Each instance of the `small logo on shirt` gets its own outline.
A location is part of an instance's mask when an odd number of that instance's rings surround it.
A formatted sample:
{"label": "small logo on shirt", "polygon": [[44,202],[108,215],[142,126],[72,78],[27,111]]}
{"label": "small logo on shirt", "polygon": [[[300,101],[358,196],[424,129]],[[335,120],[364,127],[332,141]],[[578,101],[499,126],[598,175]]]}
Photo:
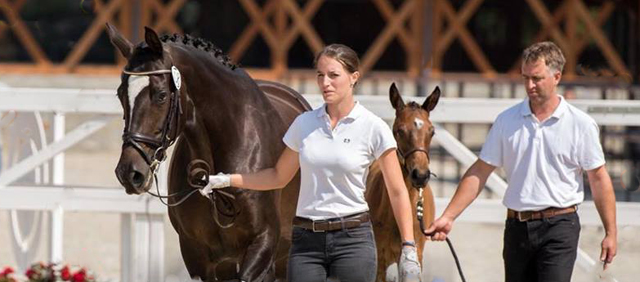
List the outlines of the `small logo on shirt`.
{"label": "small logo on shirt", "polygon": [[351,140],[349,138],[345,138],[344,140],[343,138],[343,143],[350,143]]}

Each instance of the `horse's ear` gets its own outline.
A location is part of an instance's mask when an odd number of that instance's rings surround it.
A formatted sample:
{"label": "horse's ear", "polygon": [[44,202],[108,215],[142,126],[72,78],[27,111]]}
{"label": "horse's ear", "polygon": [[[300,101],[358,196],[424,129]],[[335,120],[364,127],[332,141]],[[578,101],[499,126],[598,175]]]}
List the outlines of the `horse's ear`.
{"label": "horse's ear", "polygon": [[440,97],[441,93],[441,92],[438,86],[436,86],[434,90],[425,101],[422,106],[423,109],[429,112],[431,112],[436,106]]}
{"label": "horse's ear", "polygon": [[389,91],[391,105],[398,111],[404,108],[405,104],[394,82],[392,84]]}
{"label": "horse's ear", "polygon": [[152,29],[148,27],[145,27],[145,41],[150,48],[158,55],[162,55],[163,50],[162,47],[162,43],[157,33]]}
{"label": "horse's ear", "polygon": [[107,32],[111,42],[114,47],[118,48],[121,53],[125,58],[129,59],[132,53],[133,49],[133,44],[120,33],[114,26],[109,23],[106,23]]}

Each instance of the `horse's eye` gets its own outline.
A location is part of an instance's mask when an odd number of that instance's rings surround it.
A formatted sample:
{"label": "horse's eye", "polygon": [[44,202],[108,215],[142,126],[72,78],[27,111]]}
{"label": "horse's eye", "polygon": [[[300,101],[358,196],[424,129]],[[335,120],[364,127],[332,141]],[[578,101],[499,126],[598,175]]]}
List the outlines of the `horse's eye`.
{"label": "horse's eye", "polygon": [[162,103],[166,101],[167,97],[167,93],[165,91],[161,91],[156,94],[156,100],[158,103]]}

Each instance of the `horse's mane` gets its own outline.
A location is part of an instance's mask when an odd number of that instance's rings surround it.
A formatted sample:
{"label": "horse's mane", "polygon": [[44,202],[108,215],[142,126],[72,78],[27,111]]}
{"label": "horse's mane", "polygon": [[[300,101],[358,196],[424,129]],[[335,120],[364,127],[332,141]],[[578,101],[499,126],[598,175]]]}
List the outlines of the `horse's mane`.
{"label": "horse's mane", "polygon": [[163,43],[171,42],[179,44],[191,46],[197,49],[202,50],[211,54],[223,65],[233,70],[237,68],[237,65],[233,63],[230,57],[226,54],[218,47],[212,43],[206,40],[201,38],[193,37],[187,34],[183,35],[174,34],[172,35],[165,35],[160,38]]}

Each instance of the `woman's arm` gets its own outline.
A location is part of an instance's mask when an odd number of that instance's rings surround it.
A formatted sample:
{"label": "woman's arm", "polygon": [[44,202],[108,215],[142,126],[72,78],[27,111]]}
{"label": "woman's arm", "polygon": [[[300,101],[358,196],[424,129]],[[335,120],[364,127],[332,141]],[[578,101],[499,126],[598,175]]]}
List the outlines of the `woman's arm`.
{"label": "woman's arm", "polygon": [[404,182],[398,159],[394,149],[389,149],[379,157],[380,166],[390,199],[395,218],[399,228],[402,240],[404,242],[414,241],[413,225],[412,216],[412,211],[408,192]]}
{"label": "woman's arm", "polygon": [[299,157],[298,153],[286,147],[280,156],[275,167],[264,169],[255,173],[237,174],[224,174],[210,175],[208,184],[200,191],[202,195],[208,195],[214,189],[226,188],[230,186],[254,190],[267,190],[280,189],[289,183],[299,168]]}
{"label": "woman's arm", "polygon": [[275,167],[262,170],[254,173],[242,174],[231,174],[231,186],[236,187],[254,190],[267,190],[280,189],[290,182],[299,168],[299,154],[287,147],[286,147],[282,154],[281,154]]}

